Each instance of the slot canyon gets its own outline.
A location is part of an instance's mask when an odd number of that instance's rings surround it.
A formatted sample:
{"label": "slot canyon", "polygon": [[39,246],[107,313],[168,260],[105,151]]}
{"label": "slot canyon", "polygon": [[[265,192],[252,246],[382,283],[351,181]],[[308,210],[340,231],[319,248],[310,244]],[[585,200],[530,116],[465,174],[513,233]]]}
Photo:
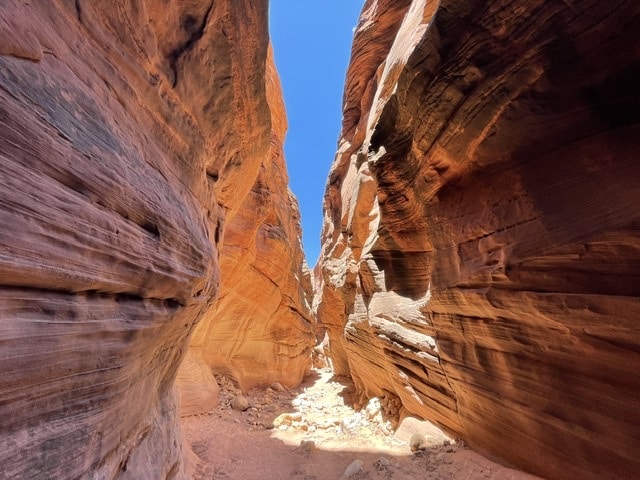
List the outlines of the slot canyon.
{"label": "slot canyon", "polygon": [[[290,188],[284,152],[288,117],[270,38],[268,0],[0,0],[0,479],[321,479],[325,478],[508,479],[634,479],[640,476],[640,33],[640,4],[634,0],[363,0],[345,80],[341,132],[326,183],[320,259],[308,267],[303,250],[300,208]],[[385,430],[386,439],[406,456],[367,452],[365,439],[352,436],[359,449],[324,450],[308,424],[291,445],[276,438],[301,419],[293,410],[306,404],[310,411],[346,409],[364,430]],[[392,436],[409,423],[432,428],[440,444],[414,449],[413,439]],[[327,439],[351,428],[345,419],[328,429]],[[222,456],[232,463],[213,465]]]}

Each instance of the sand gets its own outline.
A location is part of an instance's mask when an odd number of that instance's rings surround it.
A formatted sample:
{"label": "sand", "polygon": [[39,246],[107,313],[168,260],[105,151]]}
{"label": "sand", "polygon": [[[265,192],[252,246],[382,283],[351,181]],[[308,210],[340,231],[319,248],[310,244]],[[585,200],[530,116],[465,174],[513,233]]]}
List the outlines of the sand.
{"label": "sand", "polygon": [[[330,370],[315,370],[303,385],[292,391],[275,384],[273,388],[257,389],[242,393],[230,378],[217,376],[221,389],[219,406],[207,414],[183,417],[182,421],[191,477],[195,480],[226,479],[250,480],[293,479],[300,480],[343,479],[390,479],[469,480],[484,479],[507,480],[532,480],[538,478],[491,461],[470,449],[463,443],[450,438],[433,424],[411,418],[405,419],[396,429],[383,416],[376,398],[359,412],[350,406],[353,387],[347,379],[334,377]],[[245,411],[234,410],[231,405],[238,395],[244,396],[250,407]],[[422,443],[424,448],[412,453],[411,442]]]}

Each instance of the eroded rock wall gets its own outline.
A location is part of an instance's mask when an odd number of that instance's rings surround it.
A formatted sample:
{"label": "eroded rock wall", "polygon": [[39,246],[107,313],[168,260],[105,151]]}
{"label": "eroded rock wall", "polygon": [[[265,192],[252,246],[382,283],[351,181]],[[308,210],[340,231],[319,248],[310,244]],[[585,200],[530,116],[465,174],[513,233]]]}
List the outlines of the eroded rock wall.
{"label": "eroded rock wall", "polygon": [[190,343],[189,356],[180,373],[180,384],[191,390],[190,385],[199,384],[205,379],[210,386],[183,397],[184,415],[207,411],[218,402],[213,372],[234,376],[242,389],[279,382],[287,387],[299,384],[311,366],[311,354],[315,341],[315,319],[311,311],[312,290],[310,276],[302,250],[300,218],[297,201],[289,190],[283,147],[287,126],[280,81],[270,52],[267,65],[267,97],[270,107],[272,123],[270,150],[261,165],[256,179],[240,209],[226,224],[220,258],[221,282],[219,299],[214,308],[207,312],[195,330]]}
{"label": "eroded rock wall", "polygon": [[[232,240],[235,226],[248,212],[260,178],[278,171],[283,189],[286,179],[281,157],[272,166],[274,130],[282,137],[282,126],[272,121],[274,102],[267,93],[268,41],[266,0],[164,2],[160,0],[130,1],[55,0],[42,2],[2,1],[0,19],[0,367],[0,469],[2,478],[184,478],[174,381],[195,325],[221,292],[220,249],[227,226]],[[285,205],[278,213],[282,222],[288,222]],[[297,273],[299,255],[288,265]],[[288,234],[296,230],[295,222],[286,226]]]}
{"label": "eroded rock wall", "polygon": [[640,71],[639,5],[630,1],[409,1],[368,0],[365,4],[355,36],[345,90],[343,128],[326,191],[318,316],[330,332],[333,361],[339,373],[352,375],[362,397],[383,396],[387,408],[432,419],[477,447],[548,478],[632,478],[639,471],[640,393],[640,289],[640,162],[640,94],[637,88]]}

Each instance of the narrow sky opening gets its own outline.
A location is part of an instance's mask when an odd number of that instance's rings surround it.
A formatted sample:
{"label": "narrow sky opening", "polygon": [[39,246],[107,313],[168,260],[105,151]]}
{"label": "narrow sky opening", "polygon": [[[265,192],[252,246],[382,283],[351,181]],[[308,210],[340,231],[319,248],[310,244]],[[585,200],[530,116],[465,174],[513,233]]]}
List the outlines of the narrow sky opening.
{"label": "narrow sky opening", "polygon": [[288,118],[289,128],[285,144],[285,152],[291,188],[299,201],[302,220],[303,240],[307,260],[313,268],[320,250],[320,236],[322,225],[322,202],[328,172],[334,157],[342,119],[341,106],[346,70],[348,65],[354,28],[363,5],[363,0],[326,0],[322,2],[307,0],[270,0],[270,30],[276,64],[281,78]]}

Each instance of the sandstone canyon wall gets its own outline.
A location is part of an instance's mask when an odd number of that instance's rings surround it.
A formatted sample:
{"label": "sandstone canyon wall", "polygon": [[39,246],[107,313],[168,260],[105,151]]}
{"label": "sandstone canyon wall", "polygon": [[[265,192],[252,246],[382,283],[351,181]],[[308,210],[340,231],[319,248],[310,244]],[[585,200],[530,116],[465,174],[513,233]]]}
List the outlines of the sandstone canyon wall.
{"label": "sandstone canyon wall", "polygon": [[[283,288],[278,305],[245,305],[240,314],[265,308],[259,320],[275,318],[264,331],[280,339],[276,324],[286,333],[295,325],[299,332],[283,335],[282,360],[272,367],[272,376],[298,380],[308,361],[304,338],[311,325],[303,293],[291,279],[303,276],[293,200],[287,192],[280,147],[285,128],[268,47],[267,0],[126,1],[56,0],[33,2],[3,0],[0,17],[0,475],[4,478],[98,478],[165,479],[185,477],[173,380],[200,317],[211,323],[229,307],[215,298],[225,292],[250,302],[254,297],[234,290],[243,272],[232,274],[235,251],[246,247],[252,257],[236,269],[255,269],[279,276],[270,292]],[[280,253],[275,265],[263,265],[274,250]],[[286,251],[279,240],[284,236],[294,245]],[[265,177],[278,179],[265,188]],[[224,275],[236,280],[225,284]]]}
{"label": "sandstone canyon wall", "polygon": [[356,31],[343,101],[344,115],[338,152],[327,184],[317,314],[330,333],[333,361],[338,373],[352,375],[362,398],[381,395],[388,410],[430,418],[473,445],[547,478],[634,478],[640,470],[640,189],[640,95],[639,4],[633,1],[499,0],[367,0]]}
{"label": "sandstone canyon wall", "polygon": [[221,284],[218,301],[204,316],[195,329],[191,338],[189,350],[178,375],[182,401],[182,413],[186,415],[209,411],[217,402],[217,387],[212,372],[230,375],[236,379],[242,389],[279,382],[287,387],[299,384],[311,366],[311,354],[315,341],[315,320],[310,307],[312,300],[312,286],[301,243],[300,216],[296,199],[288,189],[288,180],[284,158],[283,145],[287,124],[280,83],[270,49],[267,65],[267,97],[271,110],[272,130],[269,154],[262,163],[255,182],[237,214],[225,226],[220,259]]}

